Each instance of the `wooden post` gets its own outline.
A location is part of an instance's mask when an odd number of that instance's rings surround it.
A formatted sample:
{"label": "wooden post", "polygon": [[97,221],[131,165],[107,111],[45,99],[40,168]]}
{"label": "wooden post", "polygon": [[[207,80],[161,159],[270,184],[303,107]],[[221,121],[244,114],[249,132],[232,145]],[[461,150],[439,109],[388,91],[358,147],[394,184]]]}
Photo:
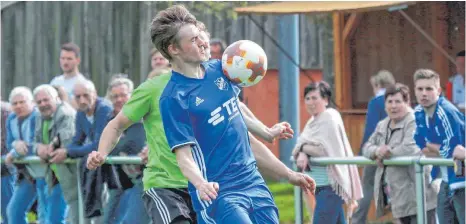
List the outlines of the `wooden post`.
{"label": "wooden post", "polygon": [[335,101],[337,105],[340,109],[352,109],[351,82],[351,70],[350,39],[352,35],[353,35],[360,20],[360,15],[353,13],[350,16],[346,25],[344,19],[344,14],[337,12],[333,14],[333,24],[334,46],[334,54],[335,76]]}
{"label": "wooden post", "polygon": [[338,108],[342,109],[345,108],[345,101],[344,82],[343,65],[342,50],[343,52],[342,43],[343,43],[342,38],[342,34],[344,22],[343,14],[338,12],[333,12],[333,22],[334,56],[334,66],[335,78],[334,76],[335,82],[335,102]]}
{"label": "wooden post", "polygon": [[359,25],[361,19],[361,15],[358,13],[351,13],[351,14],[346,23],[343,30],[343,41],[346,42],[351,38],[356,30],[358,25]]}
{"label": "wooden post", "polygon": [[[447,23],[448,10],[445,2],[433,2],[430,3],[431,17],[431,25],[432,29],[431,31],[432,37],[438,45],[444,49],[448,52],[448,21]],[[441,86],[444,87],[447,82],[451,74],[449,67],[449,61],[447,57],[440,52],[440,50],[435,47],[432,47],[432,58],[434,70],[440,75],[441,79]]]}

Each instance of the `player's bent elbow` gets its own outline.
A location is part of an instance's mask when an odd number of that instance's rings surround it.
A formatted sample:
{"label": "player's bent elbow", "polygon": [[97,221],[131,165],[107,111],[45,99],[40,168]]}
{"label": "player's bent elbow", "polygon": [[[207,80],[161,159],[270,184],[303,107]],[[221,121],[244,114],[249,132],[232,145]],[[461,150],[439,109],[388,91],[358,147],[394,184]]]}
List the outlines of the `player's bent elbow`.
{"label": "player's bent elbow", "polygon": [[126,115],[125,116],[121,110],[117,115],[111,122],[114,126],[116,128],[120,131],[124,131],[125,130],[134,123],[134,122],[129,119]]}

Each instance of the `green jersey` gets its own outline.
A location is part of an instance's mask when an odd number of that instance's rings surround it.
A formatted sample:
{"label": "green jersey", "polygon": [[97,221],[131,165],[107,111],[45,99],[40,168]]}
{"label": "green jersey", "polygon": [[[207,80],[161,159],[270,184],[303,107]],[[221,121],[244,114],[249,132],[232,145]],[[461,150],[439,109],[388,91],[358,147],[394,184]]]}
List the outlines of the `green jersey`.
{"label": "green jersey", "polygon": [[148,155],[148,162],[144,171],[143,175],[144,191],[153,188],[187,188],[188,184],[188,180],[184,177],[177,164],[176,155],[172,153],[166,139],[161,116],[159,109],[159,99],[166,85],[170,79],[171,73],[158,76],[144,82],[133,92],[129,101],[124,105],[123,110],[124,115],[134,122],[137,122],[143,119],[143,124],[146,134],[147,142],[149,150]]}

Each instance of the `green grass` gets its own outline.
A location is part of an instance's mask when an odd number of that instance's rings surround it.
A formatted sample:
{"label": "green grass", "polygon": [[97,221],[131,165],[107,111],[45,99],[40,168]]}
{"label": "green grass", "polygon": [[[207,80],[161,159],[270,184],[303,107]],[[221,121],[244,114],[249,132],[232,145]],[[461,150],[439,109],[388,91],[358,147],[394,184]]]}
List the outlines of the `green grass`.
{"label": "green grass", "polygon": [[[274,197],[277,206],[279,211],[280,219],[280,223],[287,224],[294,223],[295,219],[294,196],[293,186],[288,183],[272,182],[269,181],[267,184]],[[309,222],[309,215],[303,202],[303,208],[304,218],[305,222]]]}

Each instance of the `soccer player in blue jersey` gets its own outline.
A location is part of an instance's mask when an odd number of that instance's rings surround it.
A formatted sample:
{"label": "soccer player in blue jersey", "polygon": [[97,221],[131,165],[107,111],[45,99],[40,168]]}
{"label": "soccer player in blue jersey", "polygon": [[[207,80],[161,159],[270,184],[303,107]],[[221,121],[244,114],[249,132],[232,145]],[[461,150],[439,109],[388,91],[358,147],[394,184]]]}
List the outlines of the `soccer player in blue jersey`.
{"label": "soccer player in blue jersey", "polygon": [[[214,60],[203,63],[208,54],[206,50],[209,44],[201,39],[199,30],[196,26],[197,21],[183,6],[174,6],[158,13],[151,25],[151,36],[153,44],[171,62],[173,71],[172,75],[160,98],[159,104],[166,136],[171,149],[175,154],[181,171],[189,180],[189,191],[199,223],[278,223],[278,212],[271,194],[257,169],[257,165],[282,177],[288,176],[289,170],[278,159],[269,157],[271,153],[266,150],[252,152],[250,145],[250,139],[237,99],[239,88],[232,83],[223,75],[220,61]],[[309,192],[314,191],[314,181],[304,175],[296,175],[290,183],[301,186]]]}
{"label": "soccer player in blue jersey", "polygon": [[[414,138],[424,155],[431,157],[453,158],[454,154],[454,149],[464,147],[465,143],[465,117],[454,105],[441,95],[440,78],[436,72],[428,69],[419,69],[414,74],[415,94],[419,105],[415,108],[416,130]],[[453,167],[434,167],[432,174],[432,178],[441,178],[442,181],[438,195],[437,213],[440,224],[455,223],[465,223],[465,179],[464,175],[456,175]]]}

